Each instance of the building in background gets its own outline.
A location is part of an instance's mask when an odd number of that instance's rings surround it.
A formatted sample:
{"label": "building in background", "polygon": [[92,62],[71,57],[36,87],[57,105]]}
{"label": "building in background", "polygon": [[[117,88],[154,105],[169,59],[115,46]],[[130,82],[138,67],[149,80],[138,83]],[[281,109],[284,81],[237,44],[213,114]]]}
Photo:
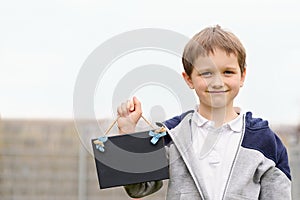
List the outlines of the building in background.
{"label": "building in background", "polygon": [[[0,122],[0,194],[1,200],[81,200],[89,200],[110,199],[119,200],[130,199],[126,194],[122,187],[102,190],[99,189],[97,176],[93,157],[86,150],[82,145],[79,138],[73,121],[37,120],[10,120],[2,119]],[[272,127],[280,136],[288,148],[293,180],[293,199],[300,199],[300,191],[295,188],[300,188],[300,127],[280,125]],[[166,191],[167,180],[165,181],[164,188],[155,194],[143,199],[150,200],[164,199]],[[104,120],[99,123],[104,123],[104,128],[110,124],[110,120]],[[90,130],[88,122],[83,122],[88,131]]]}

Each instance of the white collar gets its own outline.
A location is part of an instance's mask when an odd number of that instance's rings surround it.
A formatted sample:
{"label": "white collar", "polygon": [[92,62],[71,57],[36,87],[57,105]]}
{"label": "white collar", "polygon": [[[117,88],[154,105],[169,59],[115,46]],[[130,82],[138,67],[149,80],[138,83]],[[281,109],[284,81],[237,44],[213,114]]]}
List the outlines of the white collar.
{"label": "white collar", "polygon": [[[232,131],[237,132],[241,132],[243,127],[243,113],[240,107],[234,107],[235,112],[239,114],[236,118],[222,125],[222,127],[227,127],[231,129]],[[207,119],[198,113],[198,106],[196,106],[195,111],[193,114],[192,119],[193,123],[194,121],[198,127],[214,127],[214,122]]]}

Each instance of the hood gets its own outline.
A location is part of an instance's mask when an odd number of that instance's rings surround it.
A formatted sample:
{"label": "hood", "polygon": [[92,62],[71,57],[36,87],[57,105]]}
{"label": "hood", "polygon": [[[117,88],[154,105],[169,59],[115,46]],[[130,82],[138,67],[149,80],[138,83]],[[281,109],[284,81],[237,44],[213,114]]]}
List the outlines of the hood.
{"label": "hood", "polygon": [[246,115],[246,127],[253,130],[268,128],[269,128],[269,124],[267,120],[264,120],[260,118],[254,118],[253,119],[252,114],[251,112],[247,112]]}

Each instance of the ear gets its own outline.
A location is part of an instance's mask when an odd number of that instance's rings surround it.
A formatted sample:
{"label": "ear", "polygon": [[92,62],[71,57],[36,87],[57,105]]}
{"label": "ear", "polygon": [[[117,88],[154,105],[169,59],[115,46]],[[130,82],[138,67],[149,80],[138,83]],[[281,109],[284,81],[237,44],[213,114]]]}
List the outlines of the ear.
{"label": "ear", "polygon": [[246,75],[246,68],[244,68],[244,71],[241,75],[241,80],[240,87],[242,87],[244,83]]}
{"label": "ear", "polygon": [[184,72],[182,72],[182,75],[184,79],[188,86],[192,89],[194,89],[193,83],[191,77],[187,74]]}

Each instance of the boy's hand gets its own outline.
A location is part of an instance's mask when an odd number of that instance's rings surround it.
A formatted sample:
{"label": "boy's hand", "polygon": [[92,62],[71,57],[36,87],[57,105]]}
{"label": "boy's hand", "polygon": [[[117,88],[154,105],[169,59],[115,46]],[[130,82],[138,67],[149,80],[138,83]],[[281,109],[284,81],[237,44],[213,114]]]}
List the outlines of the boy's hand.
{"label": "boy's hand", "polygon": [[127,133],[134,132],[135,130],[136,125],[140,118],[141,118],[142,114],[141,104],[139,100],[135,97],[133,97],[133,99],[122,103],[117,109],[118,115],[119,117],[117,121],[119,130],[119,133]]}

